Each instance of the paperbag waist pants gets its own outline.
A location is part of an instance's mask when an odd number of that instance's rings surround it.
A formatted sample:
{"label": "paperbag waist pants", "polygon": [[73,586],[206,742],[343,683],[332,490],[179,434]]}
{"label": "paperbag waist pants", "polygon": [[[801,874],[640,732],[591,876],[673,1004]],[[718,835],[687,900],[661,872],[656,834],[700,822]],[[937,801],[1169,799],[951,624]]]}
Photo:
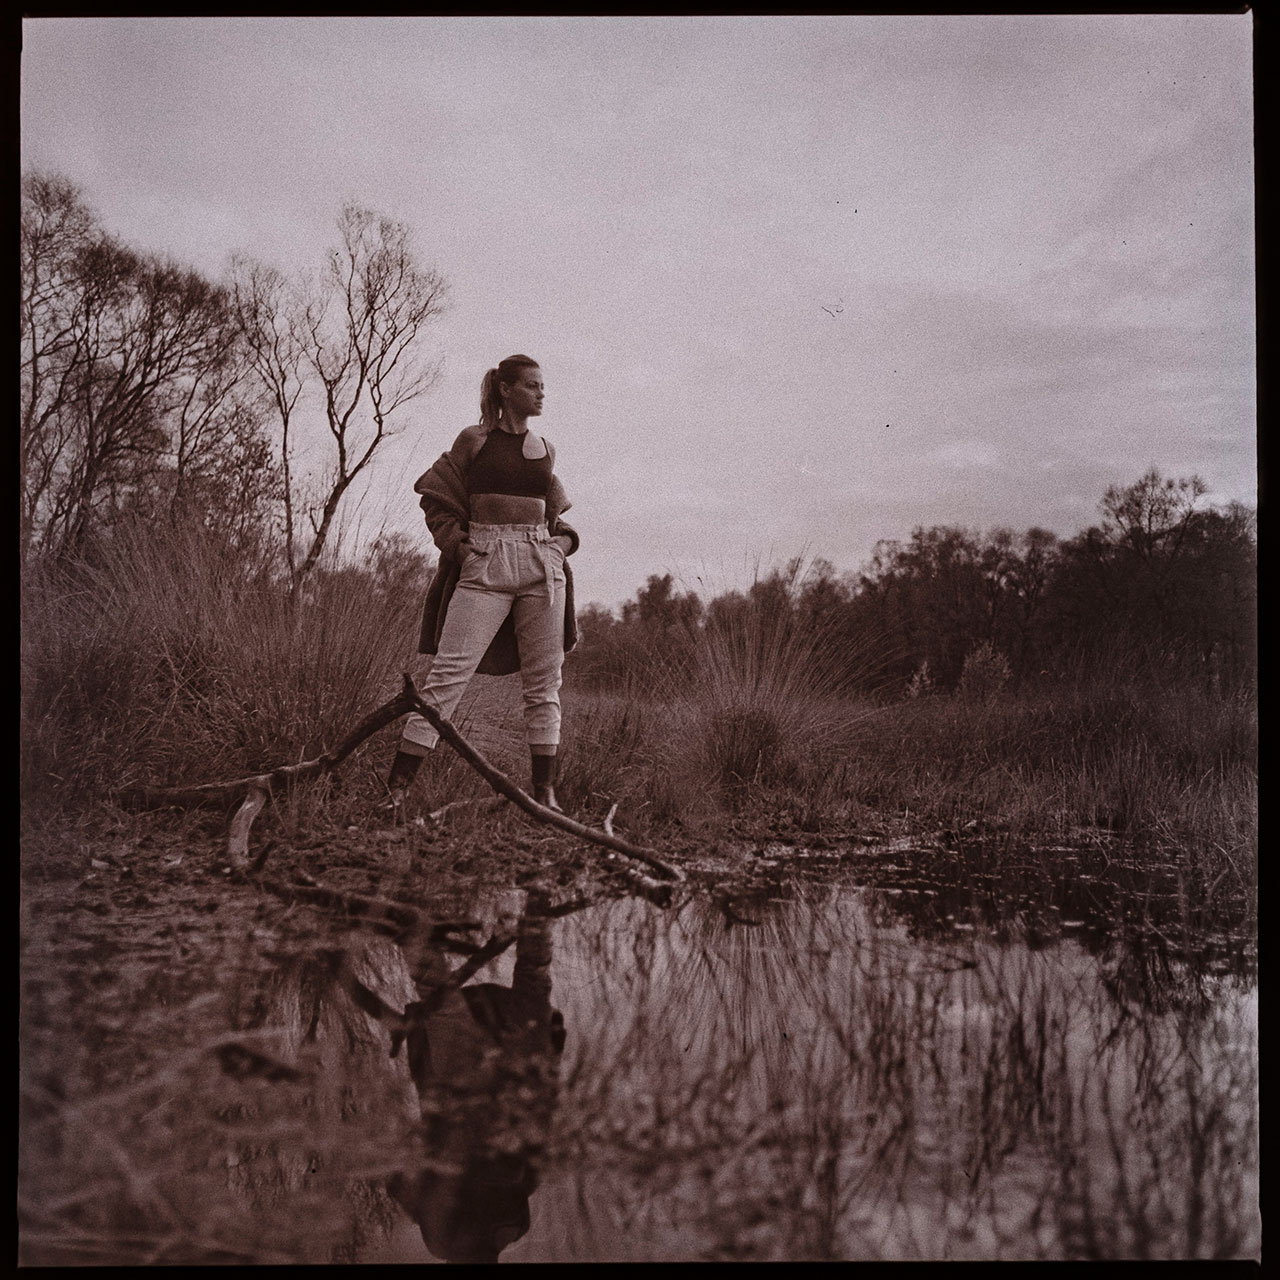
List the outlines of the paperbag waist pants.
{"label": "paperbag waist pants", "polygon": [[[561,715],[559,694],[563,661],[565,589],[564,554],[551,540],[545,525],[471,525],[467,538],[474,552],[464,563],[446,613],[437,652],[421,692],[424,701],[446,719],[451,719],[482,657],[508,614],[512,612],[519,653],[528,744],[551,746],[559,744]],[[404,726],[399,749],[410,754],[424,754],[435,747],[439,736],[425,717],[411,714]]]}

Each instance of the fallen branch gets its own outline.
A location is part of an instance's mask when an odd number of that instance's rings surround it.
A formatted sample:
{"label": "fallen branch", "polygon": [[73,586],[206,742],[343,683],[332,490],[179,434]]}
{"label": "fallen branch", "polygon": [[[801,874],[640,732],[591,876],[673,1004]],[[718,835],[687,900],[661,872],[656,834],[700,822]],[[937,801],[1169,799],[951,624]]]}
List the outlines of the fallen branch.
{"label": "fallen branch", "polygon": [[608,831],[602,831],[578,822],[563,813],[541,805],[497,769],[458,732],[451,723],[423,701],[406,673],[405,678],[406,691],[412,691],[413,709],[426,718],[443,739],[477,771],[494,789],[535,818],[645,863],[662,873],[669,880],[682,882],[685,878],[682,870],[665,862],[654,851],[633,845]]}
{"label": "fallen branch", "polygon": [[370,921],[384,921],[399,928],[420,928],[431,919],[426,914],[404,904],[346,891],[339,891],[317,883],[307,884],[297,882],[285,883],[263,878],[257,883],[287,901],[308,902],[322,907],[340,910],[347,915]]}
{"label": "fallen branch", "polygon": [[673,888],[672,881],[659,881],[645,874],[630,864],[619,854],[607,849],[603,855],[609,863],[632,887],[635,891],[658,906],[665,907],[670,905]]}
{"label": "fallen branch", "polygon": [[[618,871],[644,896],[658,905],[666,907],[670,903],[671,891],[671,884],[656,881],[619,860],[616,854],[610,852],[605,855]],[[603,831],[610,837],[615,837],[612,820],[617,811],[618,805],[614,802],[602,822]]]}
{"label": "fallen branch", "polygon": [[431,822],[440,822],[445,815],[457,809],[473,807],[483,802],[481,798],[477,798],[449,802],[437,809],[430,811],[426,816]]}
{"label": "fallen branch", "polygon": [[[119,802],[135,808],[240,804],[230,824],[227,853],[233,869],[242,870],[248,866],[248,842],[253,821],[277,789],[333,771],[367,738],[409,712],[417,712],[427,719],[443,739],[499,793],[536,819],[653,867],[669,881],[682,882],[686,877],[681,869],[664,861],[652,850],[636,846],[612,833],[611,811],[603,832],[538,803],[494,766],[461,735],[450,722],[424,702],[407,672],[400,693],[364,717],[332,751],[313,759],[223,783],[173,788],[136,786],[117,792]],[[631,870],[630,876],[652,890],[668,889]]]}
{"label": "fallen branch", "polygon": [[241,865],[248,861],[248,844],[252,822],[270,798],[269,788],[261,785],[255,785],[250,788],[246,797],[234,816],[230,825],[228,840],[228,856],[233,866]]}
{"label": "fallen branch", "polygon": [[[394,721],[416,709],[420,701],[416,689],[406,675],[406,687],[393,698],[362,718],[334,750],[310,760],[226,782],[188,787],[158,787],[138,786],[126,788],[116,793],[117,801],[129,807],[145,809],[168,807],[193,807],[207,805],[226,805],[251,798],[255,792],[266,792],[269,797],[275,790],[334,770],[366,739]],[[243,823],[246,842],[248,829],[257,813],[256,808]]]}
{"label": "fallen branch", "polygon": [[[372,924],[385,923],[399,930],[427,931],[431,944],[470,958],[482,953],[486,947],[453,936],[456,932],[478,929],[478,923],[468,920],[442,920],[433,912],[425,911],[402,902],[333,888],[323,884],[303,872],[295,872],[296,879],[285,882],[263,877],[254,882],[290,903],[304,902],[339,911],[346,915]],[[541,913],[546,919],[558,919],[593,905],[593,899],[577,897]]]}

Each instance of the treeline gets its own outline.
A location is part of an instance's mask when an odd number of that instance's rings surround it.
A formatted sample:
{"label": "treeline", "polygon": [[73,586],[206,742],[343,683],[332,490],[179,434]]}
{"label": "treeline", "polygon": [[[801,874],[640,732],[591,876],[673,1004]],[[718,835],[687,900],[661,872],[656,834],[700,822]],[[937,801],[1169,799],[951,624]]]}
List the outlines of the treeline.
{"label": "treeline", "polygon": [[660,686],[688,665],[711,634],[739,630],[749,617],[768,619],[771,635],[788,630],[845,657],[842,683],[849,689],[892,696],[979,688],[985,691],[1084,672],[1141,674],[1200,681],[1209,689],[1230,690],[1251,685],[1256,675],[1256,520],[1254,510],[1236,502],[1218,509],[1201,503],[1207,488],[1200,478],[1166,479],[1153,469],[1130,486],[1108,488],[1099,505],[1100,521],[1068,540],[1036,527],[1020,534],[1004,528],[980,534],[949,526],[917,528],[907,542],[883,541],[861,572],[838,574],[830,563],[795,561],[760,578],[746,591],[725,593],[709,601],[677,589],[670,574],[651,577],[617,616],[593,605],[580,613],[581,644],[573,659],[574,678],[591,687]]}
{"label": "treeline", "polygon": [[103,229],[79,188],[59,175],[31,171],[22,176],[20,226],[20,543],[22,562],[74,564],[125,526],[144,524],[196,529],[243,560],[269,565],[296,592],[331,546],[340,501],[392,431],[395,412],[432,385],[437,365],[423,354],[421,341],[444,306],[445,286],[439,274],[417,262],[408,228],[355,205],[342,209],[336,242],[317,274],[292,277],[245,257],[234,258],[221,281],[128,247]]}
{"label": "treeline", "polygon": [[[393,430],[398,412],[432,385],[438,364],[422,350],[447,294],[441,276],[418,261],[408,228],[355,205],[340,211],[335,244],[315,274],[290,276],[245,257],[233,258],[221,281],[126,246],[102,229],[81,191],[60,176],[28,171],[22,179],[20,269],[20,544],[26,609],[82,580],[85,566],[118,561],[123,542],[140,530],[180,547],[193,535],[233,575],[259,578],[291,600],[334,593],[340,585],[374,602],[398,591],[417,599],[430,569],[425,544],[403,536],[382,539],[358,565],[333,556],[341,500]],[[586,687],[659,689],[707,648],[707,637],[756,637],[762,664],[797,635],[824,648],[823,670],[839,670],[841,688],[893,695],[1027,682],[1084,669],[1144,668],[1226,689],[1249,685],[1256,674],[1256,526],[1251,507],[1206,507],[1200,478],[1167,479],[1155,471],[1103,495],[1097,524],[1064,541],[1044,530],[972,532],[949,526],[916,529],[907,542],[882,542],[861,572],[839,573],[828,562],[793,563],[708,601],[677,588],[670,575],[651,577],[618,615],[590,605],[580,613],[582,639],[569,676]]]}

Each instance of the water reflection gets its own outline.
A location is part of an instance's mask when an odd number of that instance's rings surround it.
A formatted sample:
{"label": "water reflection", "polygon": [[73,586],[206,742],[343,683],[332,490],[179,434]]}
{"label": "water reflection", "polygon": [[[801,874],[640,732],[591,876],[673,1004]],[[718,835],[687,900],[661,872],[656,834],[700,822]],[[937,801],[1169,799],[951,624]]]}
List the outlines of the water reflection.
{"label": "water reflection", "polygon": [[[538,894],[486,931],[439,927],[424,938],[363,939],[309,959],[299,1024],[348,1091],[344,1123],[352,1122],[351,1094],[372,1099],[371,1071],[382,1072],[381,1107],[393,1106],[391,1080],[411,1091],[398,1139],[377,1163],[345,1162],[409,1218],[430,1255],[443,1260],[877,1259],[1231,1256],[1251,1247],[1257,1227],[1249,1211],[1256,1165],[1253,991],[1169,949],[1159,929],[1110,936],[1021,936],[1016,896],[996,928],[982,922],[956,887],[925,893],[911,883],[874,889],[777,887],[725,902],[695,896],[670,912],[634,898],[558,913]],[[396,1261],[412,1255],[390,1221],[373,1233],[370,1214],[339,1257],[385,1259],[378,1240],[397,1236]],[[366,1105],[360,1120],[366,1138],[388,1122]],[[592,1033],[565,1038],[565,1025]]]}
{"label": "water reflection", "polygon": [[[353,934],[314,952],[283,957],[273,972],[238,988],[231,1020],[239,1035],[218,1046],[218,1058],[225,1075],[277,1085],[304,1082],[300,1098],[278,1089],[222,1113],[234,1129],[255,1131],[228,1157],[228,1184],[269,1220],[280,1207],[281,1193],[293,1197],[293,1211],[304,1214],[327,1195],[339,1201],[326,1215],[335,1233],[319,1231],[301,1245],[308,1260],[353,1260],[393,1229],[392,1203],[414,1221],[430,1254],[443,1261],[491,1261],[528,1230],[540,1156],[556,1101],[558,1060],[565,1044],[564,1018],[551,1002],[552,923],[581,904],[554,906],[546,894],[534,890],[516,914],[499,906],[487,930],[479,920],[447,922],[395,941],[383,936]],[[509,983],[472,980],[511,953],[515,956]],[[290,1126],[282,1113],[293,1103],[306,1128]],[[278,1128],[280,1139],[260,1139]]]}
{"label": "water reflection", "polygon": [[1235,974],[1251,980],[1256,974],[1256,912],[1243,895],[1212,890],[1176,851],[1128,859],[1100,847],[1043,846],[1018,848],[975,841],[951,846],[898,847],[890,854],[867,853],[856,869],[861,884],[877,889],[876,910],[882,920],[902,919],[913,937],[935,940],[976,928],[995,942],[1044,949],[1068,938],[1097,955],[1111,957],[1120,968],[1128,967],[1137,952],[1153,965],[1186,963],[1200,973]]}
{"label": "water reflection", "polygon": [[593,1027],[592,1041],[567,1053],[557,1175],[544,1188],[560,1204],[576,1206],[573,1237],[542,1242],[549,1256],[588,1258],[874,1259],[1236,1256],[1256,1246],[1256,1001],[1246,984],[1195,976],[1202,998],[1158,1001],[1145,989],[1173,971],[1140,963],[1109,967],[1070,939],[1036,949],[978,931],[925,938],[880,910],[874,893],[832,888],[753,905],[757,926],[743,928],[703,901],[668,919],[632,902],[568,922],[559,939],[561,1002],[573,1024]]}
{"label": "water reflection", "polygon": [[513,978],[509,986],[489,982],[460,987],[450,976],[409,1016],[406,1038],[409,1067],[420,1098],[424,1141],[428,1159],[420,1169],[393,1176],[390,1192],[418,1224],[425,1246],[440,1260],[462,1262],[496,1261],[502,1250],[525,1235],[530,1225],[529,1199],[538,1182],[538,1163],[555,1105],[558,1061],[566,1040],[563,1017],[551,1004],[552,947],[547,898],[532,893],[517,927]]}
{"label": "water reflection", "polygon": [[434,903],[434,925],[391,933],[337,931],[318,940],[261,927],[234,948],[234,980],[204,1007],[169,1005],[169,988],[136,1013],[135,1042],[201,1021],[185,1050],[143,1079],[78,1107],[77,1132],[91,1137],[73,1172],[83,1180],[43,1198],[60,1248],[76,1232],[75,1258],[130,1263],[520,1261],[985,1259],[1252,1256],[1258,1250],[1257,1001],[1248,966],[1225,971],[1196,949],[1170,943],[1169,918],[1141,897],[1114,892],[1111,919],[1141,919],[1158,927],[1055,931],[1014,892],[975,899],[973,884],[918,865],[873,887],[780,885],[724,900],[696,893],[666,911],[638,898],[555,905],[544,894]]}

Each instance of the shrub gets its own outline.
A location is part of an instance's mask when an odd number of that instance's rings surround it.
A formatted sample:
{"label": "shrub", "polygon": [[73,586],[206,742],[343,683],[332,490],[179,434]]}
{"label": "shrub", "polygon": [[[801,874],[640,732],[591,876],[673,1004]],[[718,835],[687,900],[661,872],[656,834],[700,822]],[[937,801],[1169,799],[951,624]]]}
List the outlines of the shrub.
{"label": "shrub", "polygon": [[247,565],[194,530],[139,526],[120,530],[87,561],[64,567],[34,566],[23,580],[21,679],[22,783],[24,795],[55,785],[69,801],[140,781],[167,784],[213,781],[305,758],[331,745],[365,713],[391,693],[413,647],[418,596],[391,601],[377,594],[370,573],[315,573],[306,592],[293,598],[264,564]]}
{"label": "shrub", "polygon": [[1010,666],[1006,658],[987,641],[982,641],[970,650],[964,661],[959,686],[960,695],[965,699],[981,702],[990,702],[997,698],[1008,686],[1011,676]]}
{"label": "shrub", "polygon": [[906,695],[910,700],[930,695],[934,692],[934,683],[929,671],[929,664],[928,659],[924,659],[912,676],[906,687]]}

